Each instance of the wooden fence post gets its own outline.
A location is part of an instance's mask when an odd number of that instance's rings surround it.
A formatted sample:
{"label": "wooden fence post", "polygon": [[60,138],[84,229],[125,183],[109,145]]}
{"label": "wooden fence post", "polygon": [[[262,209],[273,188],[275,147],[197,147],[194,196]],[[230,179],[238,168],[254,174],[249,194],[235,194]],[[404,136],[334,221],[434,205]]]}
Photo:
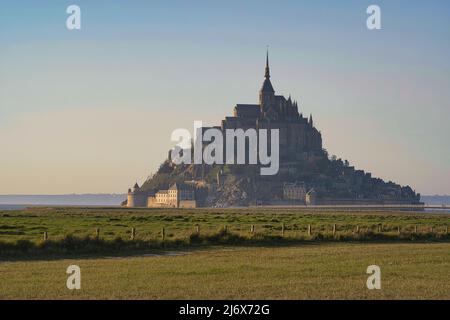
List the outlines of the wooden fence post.
{"label": "wooden fence post", "polygon": [[431,231],[430,229],[431,233],[434,233],[434,226],[431,226]]}
{"label": "wooden fence post", "polygon": [[165,228],[163,227],[161,232],[162,236],[162,240],[164,241],[165,239]]}
{"label": "wooden fence post", "polygon": [[337,235],[336,234],[336,224],[334,224],[333,227],[333,236]]}
{"label": "wooden fence post", "polygon": [[253,224],[251,227],[251,232],[253,235],[255,231],[255,227]]}
{"label": "wooden fence post", "polygon": [[381,233],[382,231],[382,224],[378,224],[378,233]]}
{"label": "wooden fence post", "polygon": [[416,224],[414,227],[414,233],[417,234],[418,232],[418,228]]}
{"label": "wooden fence post", "polygon": [[358,234],[360,230],[359,227],[359,225],[357,225],[356,228],[356,233]]}
{"label": "wooden fence post", "polygon": [[199,234],[200,232],[200,228],[198,224],[196,226],[196,233]]}
{"label": "wooden fence post", "polygon": [[281,232],[281,236],[284,237],[285,229],[285,225],[286,224],[282,223]]}
{"label": "wooden fence post", "polygon": [[100,229],[98,228],[96,228],[95,232],[96,230],[96,239],[98,240],[100,236]]}
{"label": "wooden fence post", "polygon": [[311,236],[312,230],[311,225],[308,225],[308,235]]}
{"label": "wooden fence post", "polygon": [[400,226],[398,226],[397,231],[398,235],[399,234],[401,233],[401,229]]}
{"label": "wooden fence post", "polygon": [[134,240],[135,238],[136,231],[134,227],[132,227],[131,232],[131,240]]}
{"label": "wooden fence post", "polygon": [[227,233],[228,232],[228,228],[227,225],[224,225],[224,233]]}
{"label": "wooden fence post", "polygon": [[48,239],[48,234],[49,233],[45,232],[44,231],[43,236],[44,241],[47,241]]}

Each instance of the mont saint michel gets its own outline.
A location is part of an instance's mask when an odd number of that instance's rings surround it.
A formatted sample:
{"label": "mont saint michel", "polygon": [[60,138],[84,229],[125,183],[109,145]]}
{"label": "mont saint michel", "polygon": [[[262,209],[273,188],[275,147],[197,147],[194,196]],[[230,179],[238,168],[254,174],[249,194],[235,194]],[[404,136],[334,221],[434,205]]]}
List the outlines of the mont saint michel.
{"label": "mont saint michel", "polygon": [[218,126],[212,127],[223,132],[229,129],[256,130],[256,131],[278,129],[279,135],[279,169],[275,175],[259,175],[261,164],[175,164],[170,155],[161,165],[158,171],[140,186],[136,183],[133,188],[128,190],[128,198],[122,205],[130,207],[179,207],[183,208],[206,207],[220,207],[270,205],[409,205],[420,204],[420,196],[410,186],[402,186],[391,181],[386,182],[350,165],[348,161],[329,155],[323,147],[321,131],[315,127],[312,115],[304,116],[298,102],[290,96],[277,95],[271,80],[269,57],[267,53],[264,78],[259,94],[259,101],[255,104],[235,104],[232,116],[227,116]]}
{"label": "mont saint michel", "polygon": [[[446,148],[450,134],[450,18],[450,1],[208,1],[25,1],[0,1],[0,300],[12,300],[140,300],[147,313],[162,313],[170,319],[277,318],[304,311],[310,300],[450,300],[450,148]],[[14,314],[23,309],[11,304]],[[336,307],[325,309],[336,315]],[[317,313],[316,301],[310,310]]]}

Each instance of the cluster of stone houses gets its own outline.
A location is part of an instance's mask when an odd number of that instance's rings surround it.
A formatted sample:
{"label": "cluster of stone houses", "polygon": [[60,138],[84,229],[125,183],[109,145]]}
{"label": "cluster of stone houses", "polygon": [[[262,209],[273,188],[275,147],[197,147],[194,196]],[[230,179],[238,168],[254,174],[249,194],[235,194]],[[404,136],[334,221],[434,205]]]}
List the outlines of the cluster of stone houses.
{"label": "cluster of stone houses", "polygon": [[297,182],[293,183],[285,183],[283,186],[283,199],[286,201],[295,202],[301,204],[312,205],[316,205],[316,191],[312,188],[307,191],[305,184],[302,182]]}
{"label": "cluster of stone houses", "polygon": [[136,183],[133,189],[128,190],[126,207],[138,207],[161,208],[197,208],[197,202],[195,198],[195,187],[191,185],[187,184],[174,183],[166,190],[160,190],[155,193],[141,190],[138,184]]}

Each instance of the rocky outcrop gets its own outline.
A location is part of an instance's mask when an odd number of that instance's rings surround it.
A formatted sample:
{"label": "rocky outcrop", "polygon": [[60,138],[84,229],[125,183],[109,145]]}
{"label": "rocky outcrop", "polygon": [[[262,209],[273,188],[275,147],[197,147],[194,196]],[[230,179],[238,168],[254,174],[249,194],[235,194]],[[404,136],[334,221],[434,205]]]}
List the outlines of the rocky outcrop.
{"label": "rocky outcrop", "polygon": [[206,201],[206,205],[212,207],[226,207],[247,206],[256,203],[255,184],[250,177],[242,177],[234,175],[227,175],[222,178],[222,185],[216,187],[210,192]]}

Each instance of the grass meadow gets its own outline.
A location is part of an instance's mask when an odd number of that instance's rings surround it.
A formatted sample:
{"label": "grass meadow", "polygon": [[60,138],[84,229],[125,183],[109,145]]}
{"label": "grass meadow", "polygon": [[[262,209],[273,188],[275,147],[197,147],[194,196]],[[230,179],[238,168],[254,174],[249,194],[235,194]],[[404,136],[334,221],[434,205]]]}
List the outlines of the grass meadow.
{"label": "grass meadow", "polygon": [[[33,208],[24,210],[0,212],[0,299],[450,299],[450,238],[448,232],[450,215],[419,212],[319,211],[304,209],[274,209],[266,208],[171,210],[108,208]],[[380,266],[382,271],[382,290],[370,290],[366,289],[367,267],[374,264]],[[66,268],[73,264],[81,267],[82,290],[68,290]]]}
{"label": "grass meadow", "polygon": [[299,209],[270,209],[266,208],[232,209],[196,209],[192,210],[162,209],[66,208],[33,208],[25,210],[0,212],[0,242],[15,242],[19,240],[38,242],[43,239],[43,233],[47,232],[49,240],[61,239],[68,235],[82,238],[96,235],[96,228],[100,230],[100,237],[107,240],[118,238],[127,239],[131,238],[131,229],[135,227],[135,238],[143,240],[161,239],[163,227],[166,239],[185,239],[199,228],[200,233],[209,234],[225,228],[230,232],[243,236],[249,234],[253,225],[255,233],[270,236],[279,236],[284,228],[284,236],[293,238],[307,235],[309,224],[313,234],[331,234],[335,224],[337,234],[353,233],[357,230],[363,232],[378,232],[378,225],[382,225],[382,233],[396,235],[399,227],[402,233],[414,233],[416,227],[418,233],[426,233],[445,234],[450,224],[450,215],[408,212],[322,211]]}
{"label": "grass meadow", "polygon": [[[378,243],[374,244],[348,243],[327,244],[308,244],[276,248],[219,247],[190,251],[174,256],[146,256],[122,258],[88,258],[53,260],[19,261],[0,262],[0,299],[206,299],[434,299],[450,299],[450,243]],[[66,285],[66,268],[73,263],[81,268],[81,290],[67,290]],[[381,267],[381,290],[368,290],[366,286],[367,277],[366,268],[374,264]]]}

